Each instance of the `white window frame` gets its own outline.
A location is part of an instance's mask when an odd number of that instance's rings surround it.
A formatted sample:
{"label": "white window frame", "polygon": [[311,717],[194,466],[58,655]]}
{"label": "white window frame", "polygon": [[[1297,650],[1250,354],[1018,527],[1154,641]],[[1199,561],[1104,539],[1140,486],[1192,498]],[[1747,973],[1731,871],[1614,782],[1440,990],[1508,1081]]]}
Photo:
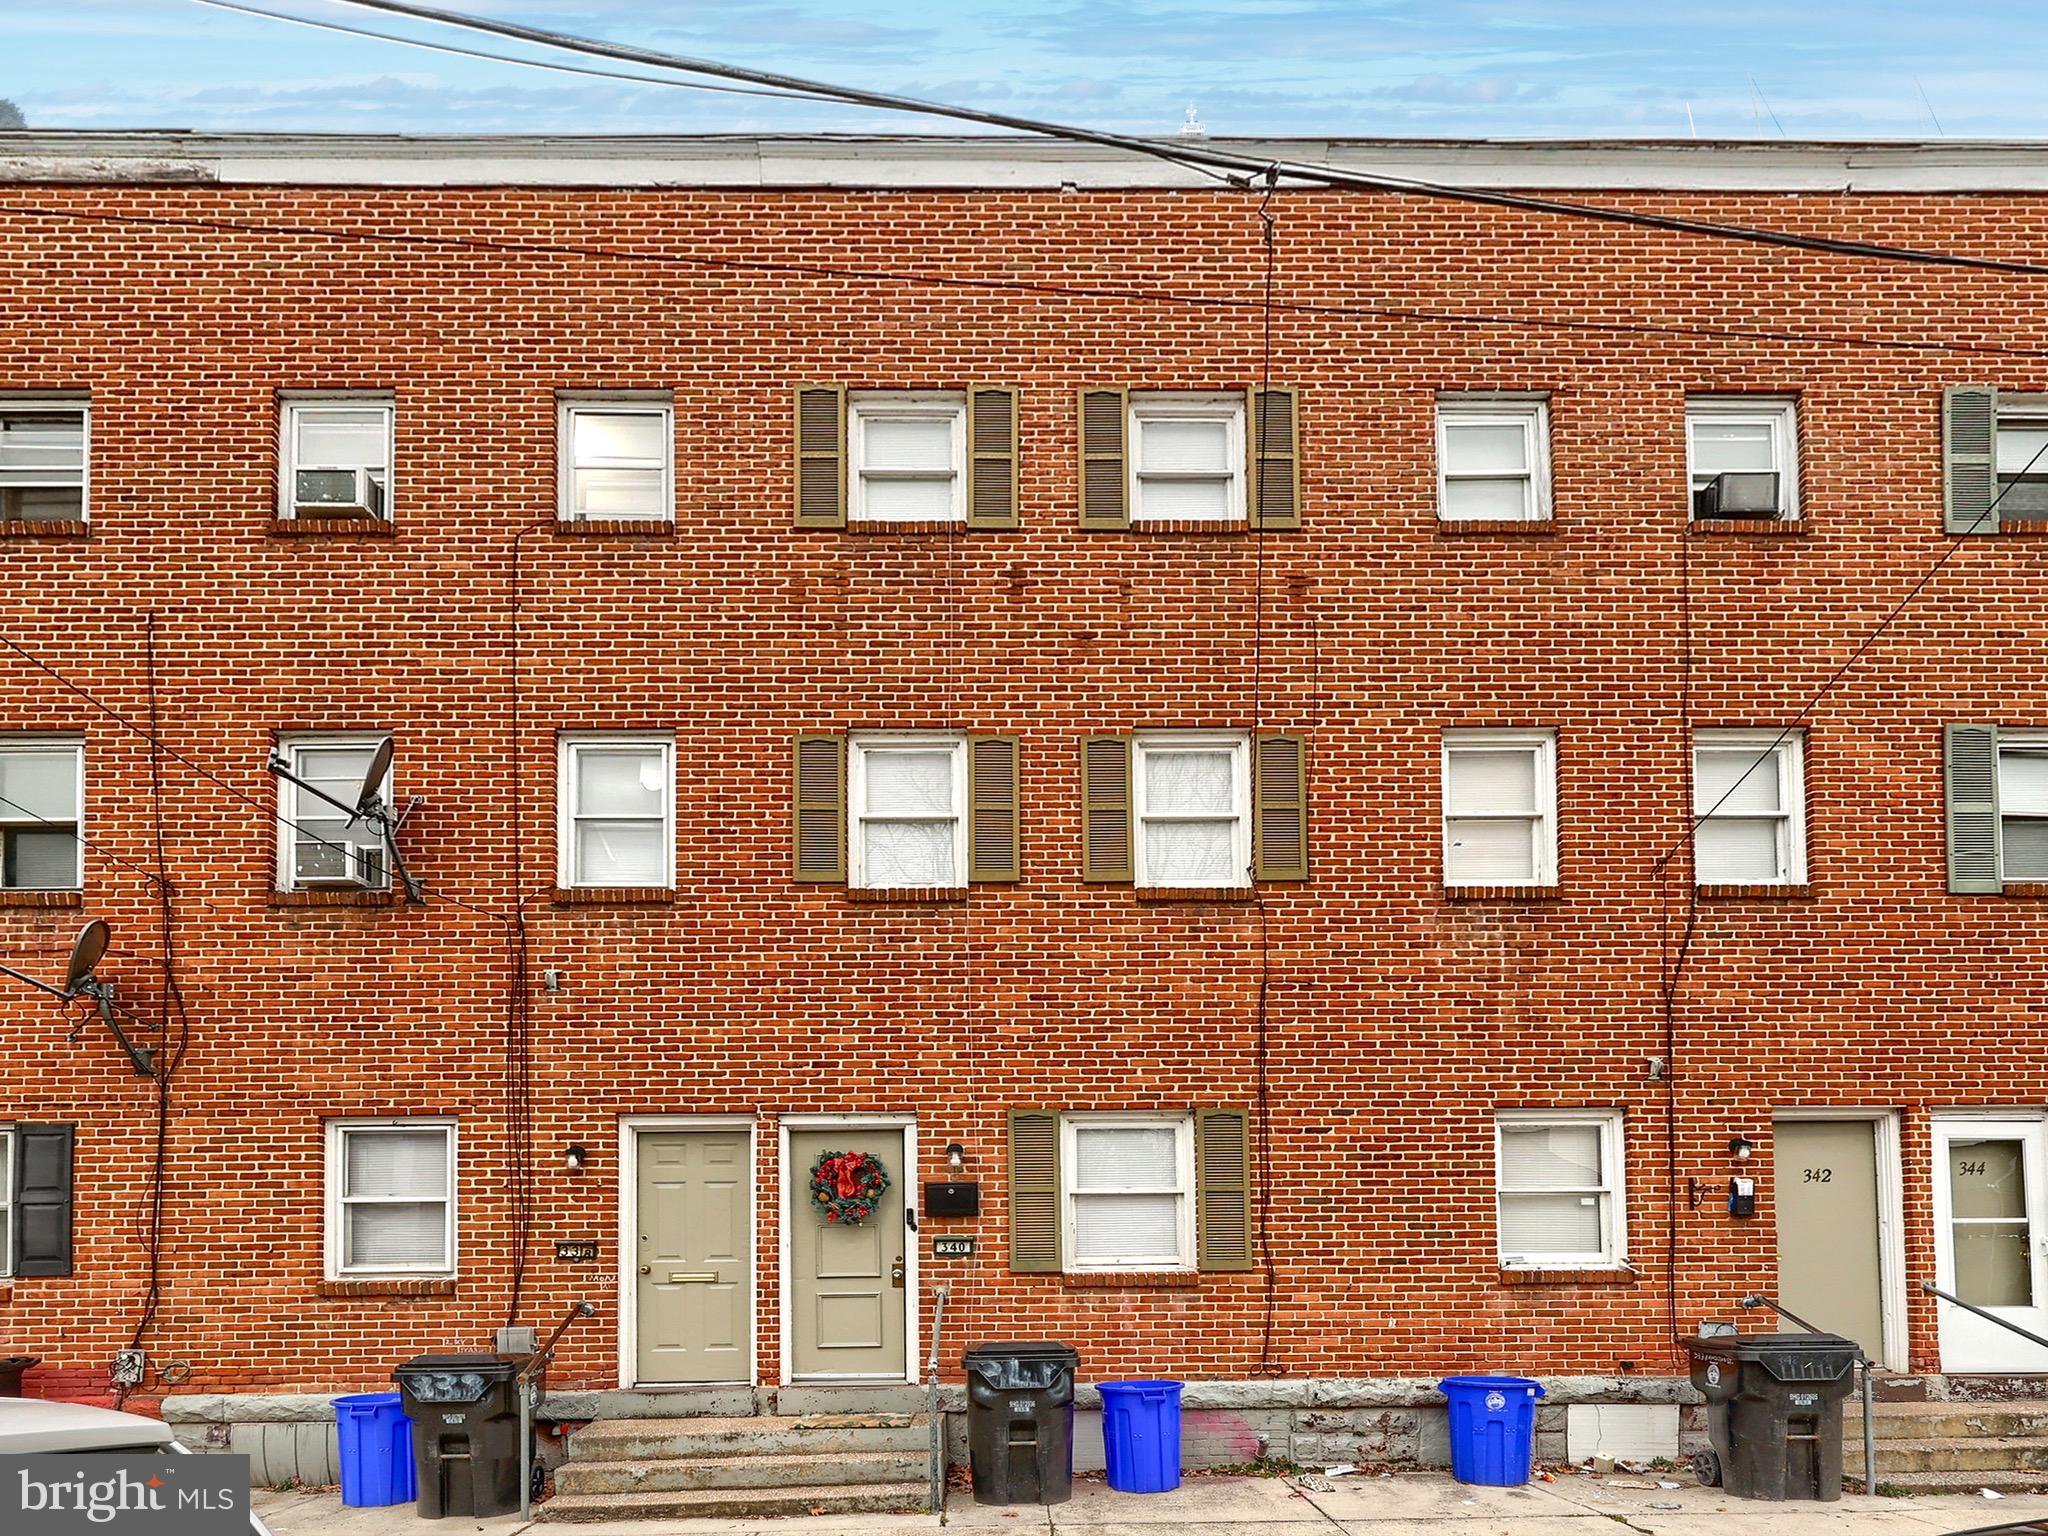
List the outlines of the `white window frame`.
{"label": "white window frame", "polygon": [[[848,520],[879,523],[934,520],[965,523],[968,472],[966,438],[967,401],[964,393],[939,391],[859,392],[848,396],[847,450],[848,454]],[[949,509],[940,519],[910,519],[871,511],[867,497],[868,479],[931,479],[930,472],[906,471],[867,464],[863,424],[870,419],[946,420],[950,425],[951,499]]]}
{"label": "white window frame", "polygon": [[2017,881],[2022,877],[2006,875],[2006,825],[2008,820],[2036,820],[2041,818],[2026,814],[2007,811],[2003,765],[2005,755],[2009,750],[2026,752],[2030,754],[2048,754],[2048,731],[2001,730],[1997,734],[1995,769],[1998,800],[1998,863],[2002,880]]}
{"label": "white window frame", "polygon": [[14,1250],[15,1237],[13,1224],[15,1188],[19,1178],[18,1160],[20,1155],[19,1141],[14,1124],[0,1122],[0,1148],[4,1148],[4,1158],[0,1158],[0,1243],[4,1243],[4,1252],[0,1252],[0,1282],[13,1278],[16,1261]]}
{"label": "white window frame", "polygon": [[1217,392],[1132,392],[1127,399],[1127,471],[1130,520],[1134,523],[1189,520],[1185,513],[1154,514],[1145,509],[1144,482],[1148,479],[1214,479],[1216,475],[1143,471],[1142,434],[1147,421],[1170,420],[1222,421],[1227,424],[1225,512],[1219,516],[1192,519],[1222,525],[1247,522],[1245,401],[1243,395]]}
{"label": "white window frame", "polygon": [[[558,485],[558,520],[565,523],[626,521],[658,525],[675,521],[675,464],[674,407],[671,399],[643,394],[622,393],[558,396],[557,433]],[[574,456],[574,420],[581,414],[608,415],[638,415],[659,418],[662,434],[660,510],[652,514],[610,514],[595,519],[574,509],[574,479],[577,468],[653,468],[641,461],[579,465]]]}
{"label": "white window frame", "polygon": [[[452,1116],[348,1118],[327,1120],[323,1202],[325,1211],[324,1272],[329,1280],[372,1278],[454,1278],[458,1271],[458,1193],[460,1179],[458,1121]],[[371,1268],[345,1266],[345,1205],[359,1203],[429,1203],[409,1198],[401,1201],[344,1200],[347,1136],[358,1131],[418,1131],[439,1130],[446,1132],[448,1177],[445,1191],[444,1254],[441,1264]]]}
{"label": "white window frame", "polygon": [[[576,879],[576,823],[583,818],[576,809],[582,794],[582,754],[586,748],[617,751],[620,747],[659,750],[668,789],[661,802],[661,891],[676,889],[676,738],[668,731],[564,731],[558,744],[555,769],[555,884],[564,890],[604,890],[608,887],[584,884]],[[595,821],[646,819],[599,816],[590,818]]]}
{"label": "white window frame", "polygon": [[1228,750],[1232,764],[1232,859],[1233,879],[1204,889],[1242,889],[1252,886],[1252,801],[1249,733],[1242,732],[1139,732],[1133,737],[1132,774],[1134,883],[1138,888],[1158,887],[1161,883],[1151,876],[1146,829],[1152,821],[1211,821],[1218,817],[1152,812],[1147,802],[1145,760],[1149,753]]}
{"label": "white window frame", "polygon": [[[1776,774],[1781,809],[1777,840],[1779,874],[1766,880],[1707,878],[1695,864],[1695,882],[1704,885],[1733,884],[1795,886],[1805,884],[1808,878],[1804,768],[1804,732],[1796,730],[1783,734],[1774,731],[1698,730],[1693,737],[1695,784],[1698,778],[1697,754],[1703,749],[1718,751],[1746,751],[1760,756],[1768,752],[1771,761],[1758,763],[1749,774]],[[1700,804],[1696,798],[1693,815],[1702,825],[1712,817],[1710,804]],[[1760,819],[1730,812],[1726,814],[1737,819]]]}
{"label": "white window frame", "polygon": [[[1627,1218],[1625,1184],[1625,1115],[1619,1110],[1519,1110],[1496,1112],[1494,1130],[1494,1175],[1496,1242],[1499,1266],[1511,1269],[1627,1269]],[[1600,1132],[1601,1183],[1593,1189],[1566,1188],[1509,1192],[1505,1186],[1505,1129],[1547,1126],[1595,1126]],[[1588,1253],[1510,1253],[1506,1247],[1500,1213],[1503,1202],[1515,1196],[1544,1193],[1591,1194],[1604,1199],[1601,1250]]]}
{"label": "white window frame", "polygon": [[1776,520],[1795,521],[1801,517],[1798,412],[1796,396],[1734,396],[1698,395],[1685,400],[1686,502],[1689,520],[1692,516],[1695,475],[1694,427],[1699,424],[1718,422],[1769,425],[1772,431],[1773,466],[1779,475],[1779,509]]}
{"label": "white window frame", "polygon": [[954,805],[954,858],[956,878],[946,889],[963,888],[968,884],[968,827],[969,817],[967,755],[967,739],[964,733],[914,732],[869,732],[848,737],[847,826],[849,886],[860,889],[884,889],[868,881],[865,826],[870,820],[930,820],[938,818],[869,816],[865,809],[866,760],[870,753],[894,750],[949,750],[952,758]]}
{"label": "white window frame", "polygon": [[280,397],[279,423],[280,441],[279,454],[280,472],[277,514],[280,520],[317,519],[326,516],[346,516],[342,512],[310,505],[302,508],[296,498],[296,476],[300,472],[344,467],[300,462],[297,445],[299,417],[303,411],[336,410],[380,413],[383,427],[383,511],[374,514],[377,521],[390,523],[395,517],[397,490],[395,470],[395,400],[387,392],[294,392]]}
{"label": "white window frame", "polygon": [[[275,775],[278,796],[277,825],[276,889],[281,892],[326,889],[390,890],[394,873],[387,856],[381,884],[355,887],[325,882],[303,882],[298,879],[294,859],[297,823],[309,815],[299,798],[306,793],[284,777]],[[360,732],[295,732],[279,735],[275,748],[293,774],[304,777],[298,754],[302,749],[344,749],[376,746],[391,737],[390,731]],[[396,766],[395,761],[382,786],[382,796],[387,806],[396,804],[395,790]],[[331,805],[307,795],[321,816],[338,814]]]}
{"label": "white window frame", "polygon": [[1435,416],[1437,482],[1437,514],[1440,521],[1457,522],[1494,520],[1451,510],[1448,487],[1453,481],[1466,479],[1491,480],[1510,478],[1502,475],[1452,470],[1450,448],[1451,422],[1518,427],[1523,432],[1528,473],[1524,485],[1523,512],[1507,521],[1541,523],[1553,520],[1550,451],[1550,423],[1547,398],[1486,395],[1439,396]]}
{"label": "white window frame", "polygon": [[[74,395],[0,397],[0,415],[44,415],[77,413],[81,423],[81,441],[78,488],[81,495],[77,521],[89,522],[91,509],[92,411],[89,397]],[[54,480],[41,484],[27,481],[26,488],[70,488],[70,480]],[[34,521],[63,522],[67,519],[47,519]]]}
{"label": "white window frame", "polygon": [[[1060,1199],[1062,1248],[1066,1273],[1153,1273],[1194,1271],[1197,1267],[1197,1186],[1192,1114],[1165,1112],[1079,1112],[1060,1116]],[[1174,1194],[1178,1200],[1176,1235],[1178,1251],[1172,1255],[1147,1256],[1115,1261],[1084,1261],[1079,1257],[1077,1202],[1091,1196],[1124,1193]],[[1084,1191],[1074,1187],[1078,1168],[1078,1132],[1082,1129],[1173,1129],[1176,1136],[1176,1187],[1169,1191]]]}
{"label": "white window frame", "polygon": [[[1448,889],[1479,888],[1501,885],[1534,889],[1554,887],[1558,882],[1558,866],[1557,738],[1554,730],[1455,729],[1443,731],[1440,753],[1440,855],[1443,885]],[[1489,751],[1520,749],[1532,752],[1536,763],[1535,855],[1533,879],[1522,881],[1466,881],[1452,878],[1451,821],[1491,819],[1479,816],[1453,817],[1451,807],[1451,760],[1456,751],[1466,748]],[[1504,814],[1497,819],[1528,819]]]}
{"label": "white window frame", "polygon": [[[68,887],[12,887],[0,882],[0,889],[38,890],[43,889],[83,890],[85,882],[86,827],[85,778],[85,743],[82,738],[15,736],[0,739],[0,753],[69,751],[74,759],[74,800],[76,816],[71,824],[78,847],[78,880]],[[4,803],[0,803],[0,824],[10,828],[56,827],[64,824],[29,816]]]}

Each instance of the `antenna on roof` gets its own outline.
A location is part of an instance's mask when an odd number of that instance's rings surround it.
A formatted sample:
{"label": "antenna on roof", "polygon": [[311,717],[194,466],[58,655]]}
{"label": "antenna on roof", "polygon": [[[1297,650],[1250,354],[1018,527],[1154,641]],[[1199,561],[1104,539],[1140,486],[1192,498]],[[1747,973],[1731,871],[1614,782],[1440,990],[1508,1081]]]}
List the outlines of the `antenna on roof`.
{"label": "antenna on roof", "polygon": [[1206,137],[1206,129],[1199,119],[1195,105],[1191,102],[1186,109],[1185,119],[1179,130],[1180,136],[1193,138]]}
{"label": "antenna on roof", "polygon": [[133,1043],[116,1014],[127,1012],[115,1006],[113,982],[99,979],[95,972],[109,945],[110,931],[106,921],[94,918],[86,922],[75,939],[62,986],[51,984],[1,964],[0,973],[68,1002],[80,997],[89,998],[96,1006],[102,1020],[131,1061],[138,1076],[155,1076],[153,1049]]}
{"label": "antenna on roof", "polygon": [[350,801],[340,799],[294,773],[283,754],[274,754],[268,765],[271,772],[312,796],[373,830],[399,879],[408,904],[424,904],[423,886],[410,872],[395,836],[418,799],[401,811],[394,810],[384,797],[395,750],[393,739],[387,736],[379,742]]}

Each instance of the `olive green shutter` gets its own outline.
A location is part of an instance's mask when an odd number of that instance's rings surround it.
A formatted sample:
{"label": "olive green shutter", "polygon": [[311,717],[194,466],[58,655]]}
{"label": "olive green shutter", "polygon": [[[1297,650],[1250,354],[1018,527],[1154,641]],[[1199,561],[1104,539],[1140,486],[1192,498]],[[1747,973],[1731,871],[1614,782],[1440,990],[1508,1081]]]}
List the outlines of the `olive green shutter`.
{"label": "olive green shutter", "polygon": [[968,738],[969,818],[969,879],[973,882],[1016,882],[1020,876],[1020,845],[1019,742],[1015,736],[975,735]]}
{"label": "olive green shutter", "polygon": [[1251,526],[1269,530],[1285,530],[1301,528],[1298,434],[1299,391],[1289,386],[1268,386],[1247,392],[1249,509]]}
{"label": "olive green shutter", "polygon": [[12,1229],[15,1276],[58,1277],[73,1274],[73,1201],[75,1130],[71,1124],[20,1124],[15,1131]]}
{"label": "olive green shutter", "polygon": [[1083,880],[1102,883],[1131,882],[1134,877],[1132,845],[1133,823],[1130,739],[1122,736],[1087,737],[1083,743]]}
{"label": "olive green shutter", "polygon": [[1254,774],[1255,802],[1255,877],[1260,880],[1296,881],[1308,879],[1307,817],[1305,771],[1305,739],[1295,734],[1262,733],[1256,739]]}
{"label": "olive green shutter", "polygon": [[1058,1272],[1061,1268],[1059,1193],[1059,1117],[1053,1110],[1014,1109],[1009,1112],[1009,1166],[1010,1270],[1028,1273]]}
{"label": "olive green shutter", "polygon": [[1999,526],[1995,465],[1998,391],[1992,386],[1973,385],[1948,388],[1944,396],[1943,443],[1944,450],[1945,526],[1949,533],[1996,532]]}
{"label": "olive green shutter", "polygon": [[1250,1114],[1243,1109],[1207,1108],[1196,1110],[1198,1266],[1201,1270],[1248,1270],[1254,1267],[1250,1162]]}
{"label": "olive green shutter", "polygon": [[836,734],[800,734],[795,738],[794,761],[793,874],[800,881],[837,882],[846,878],[846,747],[844,737]]}
{"label": "olive green shutter", "polygon": [[1083,388],[1079,394],[1080,486],[1080,523],[1085,530],[1120,530],[1129,528],[1127,445],[1127,391],[1122,388]]}
{"label": "olive green shutter", "polygon": [[800,527],[843,528],[846,522],[846,394],[844,385],[800,385],[796,392],[796,455],[797,487],[795,521]]}
{"label": "olive green shutter", "polygon": [[1014,388],[979,384],[969,390],[967,526],[975,529],[1009,529],[1018,527],[1018,392]]}
{"label": "olive green shutter", "polygon": [[2001,892],[2000,825],[1997,780],[1998,732],[1994,724],[1949,724],[1944,731],[1944,754],[1949,892],[1971,894]]}

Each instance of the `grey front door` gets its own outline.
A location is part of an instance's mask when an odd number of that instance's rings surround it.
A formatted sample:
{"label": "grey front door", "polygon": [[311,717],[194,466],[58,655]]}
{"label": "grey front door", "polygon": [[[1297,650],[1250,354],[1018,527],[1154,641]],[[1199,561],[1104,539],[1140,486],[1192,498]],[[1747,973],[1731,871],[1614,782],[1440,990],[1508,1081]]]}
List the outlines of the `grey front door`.
{"label": "grey front door", "polygon": [[643,1132],[637,1138],[637,1262],[636,1380],[656,1384],[750,1381],[752,1374],[752,1212],[749,1198],[751,1134],[743,1129]]}
{"label": "grey front door", "polygon": [[1774,1125],[1777,1185],[1778,1296],[1786,1306],[1821,1328],[1854,1339],[1873,1360],[1884,1360],[1882,1268],[1878,1196],[1877,1126],[1873,1120],[1781,1120]]}
{"label": "grey front door", "polygon": [[[905,1167],[906,1132],[898,1126],[792,1130],[789,1140],[789,1288],[791,1369],[796,1379],[905,1379],[907,1258],[904,1195],[910,1171]],[[891,1185],[872,1215],[856,1226],[826,1221],[811,1198],[811,1171],[822,1154],[863,1151],[881,1159]]]}

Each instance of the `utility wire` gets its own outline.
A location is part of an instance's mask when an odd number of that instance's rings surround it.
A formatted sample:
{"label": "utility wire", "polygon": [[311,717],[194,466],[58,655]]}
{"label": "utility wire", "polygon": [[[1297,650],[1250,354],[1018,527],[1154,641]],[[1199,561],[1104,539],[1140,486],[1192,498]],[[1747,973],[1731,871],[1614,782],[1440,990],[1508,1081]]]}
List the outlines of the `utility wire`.
{"label": "utility wire", "polygon": [[[131,214],[0,203],[0,213],[50,220],[152,228],[176,228],[238,234],[261,234],[417,248],[573,257],[649,265],[981,291],[1255,312],[1266,309],[1261,298],[1192,293],[1153,288],[1115,288],[1036,281],[631,250],[587,244],[417,234],[247,220]],[[2048,347],[2021,347],[1992,342],[1905,340],[1847,332],[1809,332],[1431,310],[1411,307],[1276,300],[1271,307],[1277,313],[1386,320],[1485,328],[1559,331],[1570,334],[1647,336],[1846,347],[1918,353],[2048,359]]]}
{"label": "utility wire", "polygon": [[854,105],[940,117],[1121,150],[1183,165],[1202,164],[1251,176],[1272,172],[1291,180],[1337,188],[1395,193],[1821,253],[2030,276],[2048,275],[2048,265],[1800,234],[1792,231],[1738,225],[1350,170],[1322,163],[1281,160],[1177,142],[1169,143],[1009,114],[862,89],[498,21],[402,0],[335,0],[343,4],[501,36],[563,50],[827,97]]}

